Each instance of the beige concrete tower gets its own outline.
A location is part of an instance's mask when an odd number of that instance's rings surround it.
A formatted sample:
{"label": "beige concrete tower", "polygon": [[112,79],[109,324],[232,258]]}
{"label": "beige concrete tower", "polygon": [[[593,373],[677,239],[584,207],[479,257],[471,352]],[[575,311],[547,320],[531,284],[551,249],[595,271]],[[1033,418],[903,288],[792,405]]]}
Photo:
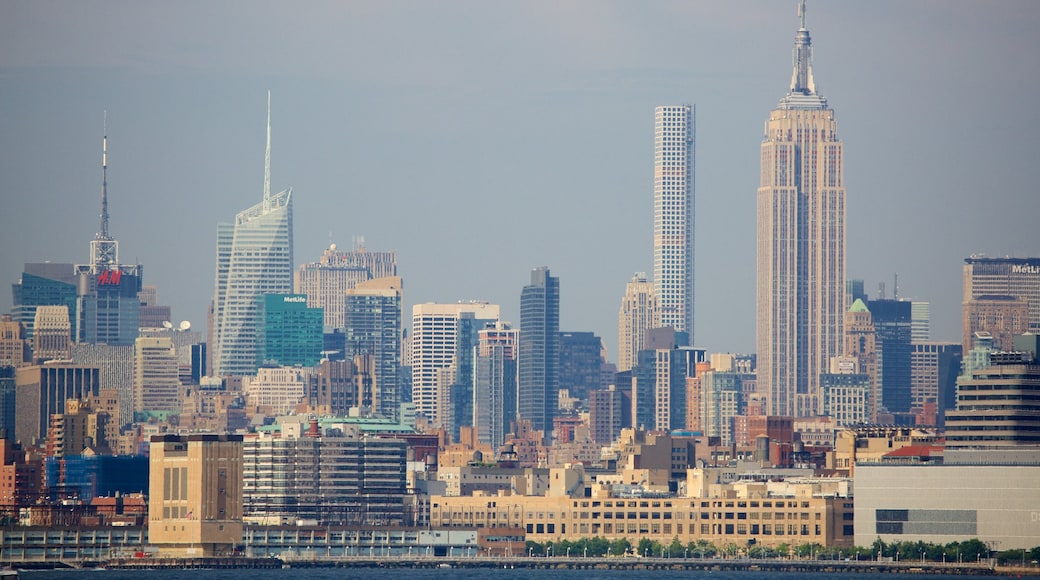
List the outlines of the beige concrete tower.
{"label": "beige concrete tower", "polygon": [[649,282],[644,273],[636,273],[626,287],[619,311],[618,332],[618,348],[617,371],[628,371],[635,365],[638,352],[644,348],[644,340],[647,329],[662,327],[661,315],[655,294],[653,283]]}
{"label": "beige concrete tower", "polygon": [[33,357],[36,362],[40,362],[48,360],[71,360],[71,329],[70,314],[67,306],[37,306],[34,322],[33,349]]}
{"label": "beige concrete tower", "polygon": [[802,25],[796,35],[791,89],[769,116],[761,149],[761,184],[757,193],[757,369],[760,391],[766,395],[768,415],[810,416],[818,411],[820,374],[826,372],[830,358],[841,354],[845,300],[845,230],[846,216],[842,142],[838,139],[833,111],[816,91],[812,70],[812,50],[809,32],[805,27],[804,0],[799,9]]}
{"label": "beige concrete tower", "polygon": [[243,445],[241,435],[192,434],[187,436],[173,435],[152,436],[150,445],[149,522],[148,532],[150,544],[157,546],[162,554],[183,557],[229,556],[242,538]]}

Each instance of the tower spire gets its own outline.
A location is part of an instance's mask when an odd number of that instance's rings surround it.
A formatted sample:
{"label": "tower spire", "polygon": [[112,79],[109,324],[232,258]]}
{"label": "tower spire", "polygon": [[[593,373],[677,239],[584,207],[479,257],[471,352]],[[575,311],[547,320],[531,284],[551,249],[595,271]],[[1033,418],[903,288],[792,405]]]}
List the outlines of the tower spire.
{"label": "tower spire", "polygon": [[104,111],[103,134],[103,149],[102,164],[103,176],[101,202],[100,225],[100,229],[97,235],[97,239],[102,240],[110,240],[109,233],[109,221],[107,191],[107,111]]}
{"label": "tower spire", "polygon": [[800,20],[800,28],[797,32],[793,54],[793,69],[790,93],[796,93],[806,95],[816,95],[816,89],[812,71],[812,47],[810,35],[805,22],[805,0],[799,0],[798,13]]}
{"label": "tower spire", "polygon": [[268,104],[267,125],[266,144],[265,165],[264,188],[264,201],[269,200],[270,196],[270,172],[271,150],[271,93],[269,89],[268,94]]}

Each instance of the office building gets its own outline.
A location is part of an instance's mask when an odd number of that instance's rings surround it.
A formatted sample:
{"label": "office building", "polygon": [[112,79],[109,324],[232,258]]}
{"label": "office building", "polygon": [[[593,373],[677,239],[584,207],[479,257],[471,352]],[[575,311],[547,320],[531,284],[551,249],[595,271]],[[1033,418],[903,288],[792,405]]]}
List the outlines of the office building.
{"label": "office building", "polygon": [[473,397],[473,425],[476,429],[478,441],[496,451],[505,441],[505,434],[512,432],[512,423],[516,420],[517,352],[518,332],[507,323],[499,322],[478,332],[478,342],[475,358]]}
{"label": "office building", "polygon": [[[1028,303],[1028,332],[1040,334],[1040,258],[991,258],[979,256],[973,256],[966,259],[963,271],[963,303],[985,296],[1009,296],[1026,299]],[[971,347],[970,342],[971,334],[976,331],[993,332],[986,328],[973,328],[965,321],[965,335],[962,341],[966,353]]]}
{"label": "office building", "polygon": [[15,421],[15,439],[26,445],[31,445],[44,440],[51,415],[65,412],[65,402],[70,399],[85,399],[99,395],[99,371],[97,367],[87,367],[68,362],[59,362],[55,361],[44,365],[21,367],[16,370],[15,380],[17,415]]}
{"label": "office building", "polygon": [[911,338],[912,330],[911,301],[881,299],[868,301],[867,306],[871,313],[875,333],[878,367],[878,384],[881,400],[881,405],[888,413],[899,414],[908,414],[911,408]]}
{"label": "office building", "polygon": [[[422,413],[434,428],[445,429],[448,433],[457,432],[453,396],[462,394],[459,388],[452,392],[453,385],[463,386],[464,380],[456,381],[461,357],[472,359],[472,348],[477,345],[477,332],[489,323],[493,324],[500,319],[500,306],[471,300],[454,304],[440,304],[430,303],[413,305],[412,315],[411,359],[412,377],[412,400],[418,413]],[[472,400],[472,390],[468,395],[469,402],[462,401],[461,405],[470,405]],[[469,354],[464,356],[463,349],[469,349]],[[469,377],[472,386],[472,373]]]}
{"label": "office building", "polygon": [[137,336],[139,326],[140,306],[138,295],[142,288],[142,265],[121,264],[119,258],[119,243],[110,236],[107,189],[107,126],[103,142],[100,228],[95,237],[90,243],[90,259],[88,263],[76,266],[76,307],[74,311],[73,331],[77,342],[82,342],[113,345],[132,345]]}
{"label": "office building", "polygon": [[267,365],[311,367],[320,361],[324,342],[323,327],[323,314],[320,308],[308,308],[306,295],[298,294],[265,294],[261,300],[258,354],[257,366]]}
{"label": "office building", "polygon": [[22,366],[26,364],[29,358],[30,343],[26,340],[26,333],[24,325],[14,320],[10,314],[0,315],[0,365]]}
{"label": "office building", "polygon": [[72,344],[72,360],[74,365],[97,368],[101,389],[112,390],[117,393],[119,410],[118,415],[122,427],[133,423],[134,411],[134,393],[136,344],[118,346],[84,343]]}
{"label": "office building", "polygon": [[1035,463],[1040,454],[1040,412],[1036,403],[1040,397],[1040,335],[1028,334],[1016,337],[1012,351],[991,351],[989,366],[975,369],[957,380],[957,409],[946,411],[946,449],[978,448],[999,451],[1025,450]]}
{"label": "office building", "polygon": [[915,300],[911,302],[911,341],[914,343],[924,343],[930,341],[930,303],[928,302]]}
{"label": "office building", "polygon": [[158,547],[161,555],[180,557],[201,557],[230,556],[242,541],[243,447],[241,435],[194,434],[190,435],[155,435],[150,440],[149,478],[148,543]]}
{"label": "office building", "polygon": [[519,419],[530,420],[533,431],[543,431],[546,439],[550,438],[557,402],[559,387],[559,313],[560,293],[559,278],[551,276],[548,267],[539,267],[531,271],[531,283],[522,289],[520,299],[520,328],[518,348],[518,391],[517,402]]}
{"label": "office building", "polygon": [[397,419],[401,400],[399,370],[401,363],[401,351],[403,286],[401,278],[396,276],[387,276],[359,282],[354,288],[345,291],[343,318],[344,346],[346,358],[361,355],[371,356],[375,361],[374,378],[379,390],[380,407],[373,410],[386,418]]}
{"label": "office building", "polygon": [[142,422],[154,416],[165,419],[167,414],[180,414],[182,405],[180,393],[181,385],[179,378],[177,355],[171,340],[165,337],[160,338],[140,337],[136,341],[136,347],[134,371],[134,422]]}
{"label": "office building", "polygon": [[689,105],[655,107],[654,171],[654,229],[653,233],[654,289],[660,314],[660,326],[670,327],[689,336],[687,343],[692,344],[694,327],[694,230],[695,208],[695,108]]}
{"label": "office building", "polygon": [[821,376],[821,415],[832,419],[837,427],[844,427],[872,422],[871,411],[873,376],[862,371],[860,360],[864,358],[869,361],[869,357],[846,356],[832,358],[829,371]]}
{"label": "office building", "polygon": [[819,376],[826,371],[831,358],[841,354],[846,297],[845,261],[846,221],[843,144],[838,137],[834,113],[826,99],[817,93],[813,74],[811,37],[805,26],[805,11],[800,10],[801,26],[796,35],[793,73],[789,92],[769,115],[761,148],[761,184],[757,193],[757,320],[756,340],[758,388],[766,397],[767,415],[812,416],[819,394]]}
{"label": "office building", "polygon": [[163,328],[172,321],[171,314],[171,307],[167,305],[160,305],[157,301],[157,287],[153,285],[144,285],[138,295],[139,303],[140,301],[139,322],[140,328]]}
{"label": "office building", "polygon": [[257,370],[256,375],[242,378],[242,391],[246,395],[247,407],[250,412],[269,416],[285,415],[294,412],[297,406],[304,401],[309,373],[298,367],[262,367]]}
{"label": "office building", "polygon": [[50,360],[69,360],[71,356],[71,326],[70,314],[66,305],[59,306],[37,306],[34,322],[33,351],[33,359],[38,364]]}
{"label": "office building", "polygon": [[590,391],[605,388],[610,381],[605,382],[606,348],[601,338],[590,332],[561,332],[559,336],[559,388],[568,392],[569,396],[582,403],[587,402]]}
{"label": "office building", "polygon": [[648,329],[661,327],[662,325],[653,283],[647,281],[645,274],[637,273],[626,285],[626,290],[619,310],[618,333],[618,350],[617,369],[621,371],[630,370],[635,363],[638,352],[645,348],[645,334]]}
{"label": "office building", "polygon": [[326,437],[314,424],[315,430],[297,438],[283,433],[281,437],[251,436],[244,441],[243,468],[243,484],[244,508],[247,521],[268,525],[297,524],[310,520],[322,524],[355,525],[398,525],[403,522],[406,491],[407,442],[403,440],[370,436],[350,437]]}
{"label": "office building", "polygon": [[16,428],[16,375],[14,366],[8,365],[0,364],[0,439],[9,439],[13,440]]}
{"label": "office building", "polygon": [[[845,315],[844,358],[855,359],[855,373],[866,375],[866,421],[876,422],[878,413],[882,406],[878,369],[878,357],[876,333],[872,315],[863,300],[857,298]],[[849,379],[845,378],[839,381],[846,384]]]}
{"label": "office building", "polygon": [[710,370],[699,374],[700,385],[701,423],[700,427],[704,435],[710,437],[718,437],[721,445],[731,445],[734,441],[733,421],[735,417],[744,413],[744,401],[742,396],[741,377],[739,373]]}
{"label": "office building", "polygon": [[308,307],[323,309],[324,314],[324,329],[344,329],[346,312],[343,296],[361,282],[381,278],[397,278],[396,252],[374,252],[366,249],[362,241],[353,251],[339,250],[336,244],[331,244],[322,254],[318,261],[301,265],[294,274],[294,288],[296,293],[306,295]]}
{"label": "office building", "polygon": [[956,407],[956,381],[960,372],[962,357],[962,347],[959,343],[939,342],[916,342],[911,344],[911,411],[920,417],[917,424],[943,426],[945,412]]}
{"label": "office building", "polygon": [[610,444],[618,438],[622,429],[632,427],[632,414],[631,387],[624,389],[610,384],[606,389],[590,392],[589,412],[590,436],[593,441],[601,445]]}
{"label": "office building", "polygon": [[25,263],[21,279],[12,286],[13,307],[11,313],[13,320],[22,324],[25,329],[26,339],[31,340],[36,307],[44,305],[65,305],[71,314],[76,312],[76,286],[77,282],[75,265],[67,263],[46,263]]}
{"label": "office building", "polygon": [[273,195],[270,190],[270,94],[268,100],[267,148],[263,197],[262,201],[236,215],[234,223],[219,223],[217,233],[216,283],[213,304],[213,370],[216,375],[244,376],[255,374],[257,367],[260,299],[267,294],[291,294],[293,287],[293,232],[291,187]]}
{"label": "office building", "polygon": [[[963,304],[963,340],[967,341],[978,332],[986,332],[993,337],[995,348],[999,350],[1011,350],[1014,336],[1029,332],[1030,325],[1029,300],[1023,296],[1000,295],[982,295],[970,299]],[[969,343],[965,342],[963,346],[968,349]]]}

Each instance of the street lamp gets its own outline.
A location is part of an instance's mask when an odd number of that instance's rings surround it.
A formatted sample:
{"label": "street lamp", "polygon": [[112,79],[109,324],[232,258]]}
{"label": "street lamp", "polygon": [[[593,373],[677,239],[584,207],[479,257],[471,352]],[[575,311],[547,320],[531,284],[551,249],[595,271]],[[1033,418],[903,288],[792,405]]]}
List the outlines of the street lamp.
{"label": "street lamp", "polygon": [[533,547],[530,547],[529,550],[529,557],[533,557]]}
{"label": "street lamp", "polygon": [[566,557],[569,558],[569,556],[571,548],[569,545],[566,550]]}
{"label": "street lamp", "polygon": [[688,558],[688,555],[689,549],[687,546],[684,551],[684,560]]}

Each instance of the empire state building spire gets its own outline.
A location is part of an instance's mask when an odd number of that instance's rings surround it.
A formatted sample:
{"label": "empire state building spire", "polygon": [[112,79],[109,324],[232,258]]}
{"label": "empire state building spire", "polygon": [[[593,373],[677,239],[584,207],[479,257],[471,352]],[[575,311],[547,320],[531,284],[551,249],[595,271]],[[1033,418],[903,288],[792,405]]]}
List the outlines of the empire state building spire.
{"label": "empire state building spire", "polygon": [[800,19],[800,27],[796,33],[795,44],[793,51],[793,68],[791,82],[788,94],[781,100],[779,108],[784,109],[827,109],[827,102],[822,96],[818,95],[812,69],[812,43],[809,31],[806,27],[805,17],[806,11],[805,0],[800,0],[798,8],[798,15]]}

